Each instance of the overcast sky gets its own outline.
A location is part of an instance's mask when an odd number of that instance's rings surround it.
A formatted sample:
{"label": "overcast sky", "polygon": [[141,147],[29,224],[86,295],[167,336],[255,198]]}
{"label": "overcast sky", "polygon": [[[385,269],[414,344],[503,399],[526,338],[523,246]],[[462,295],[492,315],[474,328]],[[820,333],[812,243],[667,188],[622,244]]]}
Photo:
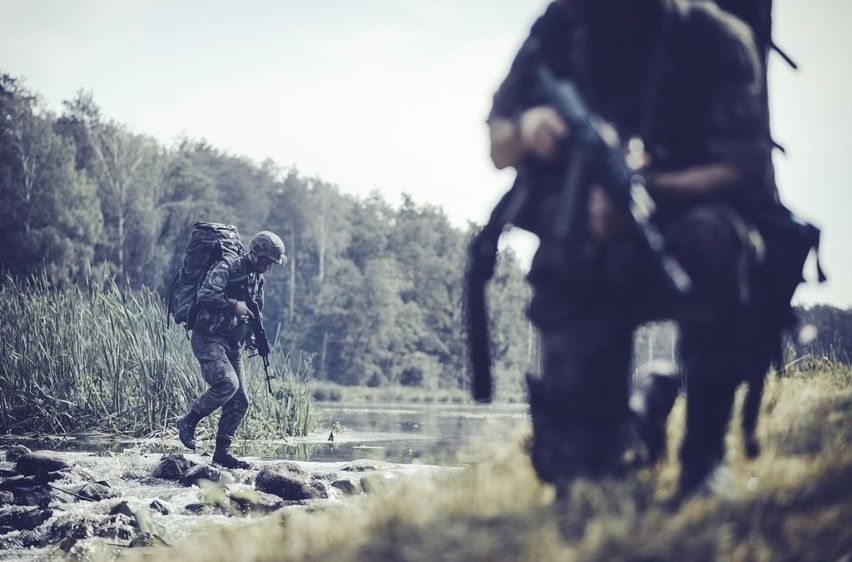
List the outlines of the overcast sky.
{"label": "overcast sky", "polygon": [[[338,185],[342,191],[363,196],[377,189],[395,206],[406,191],[419,202],[441,205],[455,225],[485,221],[493,205],[512,181],[512,172],[495,172],[488,161],[485,119],[493,92],[534,19],[548,3],[542,0],[243,0],[0,0],[0,71],[23,79],[56,111],[81,88],[92,91],[104,115],[169,145],[180,135],[206,139],[215,147],[259,161],[267,158]],[[783,199],[800,214],[823,228],[823,259],[830,283],[798,291],[798,302],[852,306],[852,219],[852,176],[848,138],[852,129],[852,78],[848,61],[852,53],[852,0],[775,0],[775,37],[802,66],[796,74],[775,57],[770,70],[774,134],[789,152],[775,160]],[[534,246],[533,237],[513,236],[511,244],[528,257]]]}

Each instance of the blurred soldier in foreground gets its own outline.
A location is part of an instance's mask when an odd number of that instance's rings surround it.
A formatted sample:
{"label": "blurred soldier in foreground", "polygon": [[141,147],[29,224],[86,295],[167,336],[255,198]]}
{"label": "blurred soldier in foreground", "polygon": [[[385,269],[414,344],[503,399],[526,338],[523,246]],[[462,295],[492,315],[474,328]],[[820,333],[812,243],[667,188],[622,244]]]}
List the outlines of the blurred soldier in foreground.
{"label": "blurred soldier in foreground", "polygon": [[[492,160],[497,168],[516,167],[518,178],[471,249],[473,259],[496,248],[496,237],[507,223],[535,233],[541,241],[527,278],[535,291],[528,311],[542,338],[542,377],[529,379],[534,435],[532,461],[541,479],[561,484],[578,475],[597,476],[656,459],[665,446],[665,422],[680,383],[674,371],[646,374],[630,389],[633,329],[649,319],[675,318],[681,331],[680,351],[688,385],[686,436],[681,448],[680,495],[717,491],[723,472],[724,436],[738,383],[760,379],[780,352],[781,332],[791,324],[790,298],[801,277],[802,263],[815,242],[813,227],[797,229],[776,196],[763,65],[747,25],[708,2],[685,3],[675,0],[556,0],[539,18],[496,94],[489,120]],[[795,257],[775,255],[788,237],[796,243]],[[620,169],[595,142],[619,156]],[[558,88],[551,78],[573,85],[573,89]]]}

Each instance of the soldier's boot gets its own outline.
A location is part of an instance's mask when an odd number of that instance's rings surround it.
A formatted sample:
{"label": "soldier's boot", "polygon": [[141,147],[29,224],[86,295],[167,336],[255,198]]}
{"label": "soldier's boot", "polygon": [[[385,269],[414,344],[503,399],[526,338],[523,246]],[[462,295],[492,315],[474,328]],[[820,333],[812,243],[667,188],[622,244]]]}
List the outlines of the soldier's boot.
{"label": "soldier's boot", "polygon": [[214,463],[226,468],[237,469],[247,469],[251,467],[251,464],[236,457],[229,452],[230,446],[232,441],[232,437],[227,435],[216,435],[216,444],[212,460]]}
{"label": "soldier's boot", "polygon": [[682,385],[682,377],[673,363],[666,361],[653,361],[640,369],[633,386],[630,399],[630,409],[636,417],[641,444],[644,449],[640,464],[653,464],[667,452],[666,427],[667,420]]}
{"label": "soldier's boot", "polygon": [[178,423],[178,433],[180,441],[182,442],[184,446],[191,450],[196,450],[195,432],[197,425],[204,417],[191,409],[188,414],[180,419]]}

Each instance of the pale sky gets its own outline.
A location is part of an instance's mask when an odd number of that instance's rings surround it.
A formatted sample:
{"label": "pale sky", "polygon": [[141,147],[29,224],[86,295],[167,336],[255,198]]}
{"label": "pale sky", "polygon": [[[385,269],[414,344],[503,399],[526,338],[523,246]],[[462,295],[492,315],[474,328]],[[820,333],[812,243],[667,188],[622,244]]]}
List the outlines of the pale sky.
{"label": "pale sky", "polygon": [[[512,172],[496,172],[489,163],[485,120],[492,94],[533,21],[548,3],[544,0],[242,0],[0,0],[0,71],[22,78],[56,111],[81,88],[92,91],[104,115],[169,145],[180,135],[205,139],[218,148],[259,161],[267,158],[338,185],[343,192],[364,196],[376,188],[394,205],[405,191],[418,201],[443,206],[454,225],[485,221],[493,205],[512,182]],[[775,57],[770,68],[774,135],[788,150],[775,161],[782,197],[795,211],[823,228],[822,260],[830,279],[826,285],[801,288],[796,298],[803,304],[827,303],[846,308],[852,306],[852,266],[847,258],[852,244],[852,191],[847,139],[852,127],[852,78],[847,57],[852,56],[852,0],[775,0],[775,38],[802,66],[796,74]],[[532,236],[512,236],[509,243],[527,257],[536,244]]]}

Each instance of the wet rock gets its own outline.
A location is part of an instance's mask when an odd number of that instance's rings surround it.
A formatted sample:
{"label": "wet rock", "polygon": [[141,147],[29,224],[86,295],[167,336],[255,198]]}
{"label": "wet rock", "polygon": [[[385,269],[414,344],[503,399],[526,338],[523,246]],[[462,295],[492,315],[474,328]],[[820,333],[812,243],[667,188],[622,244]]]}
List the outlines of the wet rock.
{"label": "wet rock", "polygon": [[128,501],[122,500],[110,509],[109,514],[111,515],[122,514],[135,519],[135,513],[133,509],[129,506]]}
{"label": "wet rock", "polygon": [[102,484],[92,482],[86,484],[76,492],[76,495],[83,499],[94,501],[99,501],[119,497],[120,493]]}
{"label": "wet rock", "polygon": [[0,509],[0,526],[5,527],[10,527],[16,530],[31,530],[36,528],[49,519],[53,514],[53,510],[34,507],[13,506]]}
{"label": "wet rock", "polygon": [[1,490],[0,493],[0,506],[15,504],[15,497],[12,491]]}
{"label": "wet rock", "polygon": [[390,488],[399,483],[398,475],[385,471],[376,471],[364,476],[361,481],[361,485],[365,493],[377,493]]}
{"label": "wet rock", "polygon": [[189,513],[199,515],[209,516],[218,515],[231,515],[230,511],[218,504],[196,503],[191,503],[186,505],[184,509]]}
{"label": "wet rock", "polygon": [[19,475],[14,470],[4,469],[0,469],[0,478],[9,478],[14,477]]}
{"label": "wet rock", "polygon": [[111,516],[97,525],[94,531],[94,535],[98,537],[127,541],[136,536],[137,532],[136,522],[134,517],[119,513]]}
{"label": "wet rock", "polygon": [[337,477],[337,472],[315,472],[311,474],[312,480],[320,480],[324,481],[333,482]]}
{"label": "wet rock", "polygon": [[51,489],[46,486],[39,486],[28,488],[17,488],[12,491],[14,498],[14,504],[21,506],[35,506],[45,508],[55,499]]}
{"label": "wet rock", "polygon": [[53,543],[49,542],[39,528],[35,530],[27,530],[20,532],[19,539],[20,545],[26,548],[41,548]]}
{"label": "wet rock", "polygon": [[245,515],[252,514],[264,514],[272,512],[282,508],[286,505],[284,501],[276,495],[249,489],[242,489],[232,492],[229,499],[233,509]]}
{"label": "wet rock", "polygon": [[67,553],[77,544],[78,540],[71,537],[66,536],[61,539],[58,544],[59,549]]}
{"label": "wet rock", "polygon": [[[12,527],[6,526],[0,526],[0,535],[4,535],[15,531],[17,530]],[[0,547],[2,547],[1,544]]]}
{"label": "wet rock", "polygon": [[328,488],[329,484],[322,480],[313,480],[309,482],[309,486],[316,492],[316,498],[324,499],[328,499],[329,495]]}
{"label": "wet rock", "polygon": [[153,470],[151,476],[155,478],[160,478],[168,480],[179,480],[194,464],[179,453],[167,453],[162,456],[160,460]]}
{"label": "wet rock", "polygon": [[129,468],[122,473],[119,478],[124,481],[136,481],[149,482],[155,479],[150,474],[150,469],[138,468]]}
{"label": "wet rock", "polygon": [[74,513],[64,513],[57,518],[51,525],[47,533],[46,538],[49,543],[55,543],[64,538],[84,539],[94,537],[94,529],[99,523],[101,519],[92,514]]}
{"label": "wet rock", "polygon": [[8,448],[5,452],[5,459],[10,462],[17,462],[20,457],[24,455],[32,452],[28,447],[21,445],[16,444]]}
{"label": "wet rock", "polygon": [[153,510],[158,512],[164,515],[169,515],[171,512],[171,508],[165,503],[158,499],[154,499],[151,503],[149,507]]}
{"label": "wet rock", "polygon": [[179,479],[181,485],[189,487],[197,484],[199,480],[205,480],[218,483],[222,480],[222,471],[215,467],[208,465],[201,464],[190,467]]}
{"label": "wet rock", "polygon": [[17,477],[7,478],[0,482],[0,491],[9,491],[18,488],[37,485],[34,478],[30,477],[16,476]]}
{"label": "wet rock", "polygon": [[128,546],[131,548],[160,546],[170,546],[167,542],[158,535],[148,532],[140,532],[133,538]]}
{"label": "wet rock", "polygon": [[19,457],[16,462],[16,468],[17,472],[23,475],[36,475],[40,472],[48,473],[57,471],[70,469],[74,464],[65,457],[58,453],[50,451],[38,451],[27,453]]}
{"label": "wet rock", "polygon": [[345,495],[353,495],[361,493],[362,489],[361,488],[360,482],[350,478],[341,478],[332,482],[331,486],[342,491]]}
{"label": "wet rock", "polygon": [[308,474],[295,464],[286,462],[266,466],[259,472],[255,481],[255,488],[260,491],[276,495],[287,501],[298,501],[312,499],[319,496],[316,490],[311,487],[308,481]]}
{"label": "wet rock", "polygon": [[395,468],[393,464],[380,460],[366,459],[358,459],[341,467],[341,471],[352,472],[365,472],[385,470],[389,470]]}

